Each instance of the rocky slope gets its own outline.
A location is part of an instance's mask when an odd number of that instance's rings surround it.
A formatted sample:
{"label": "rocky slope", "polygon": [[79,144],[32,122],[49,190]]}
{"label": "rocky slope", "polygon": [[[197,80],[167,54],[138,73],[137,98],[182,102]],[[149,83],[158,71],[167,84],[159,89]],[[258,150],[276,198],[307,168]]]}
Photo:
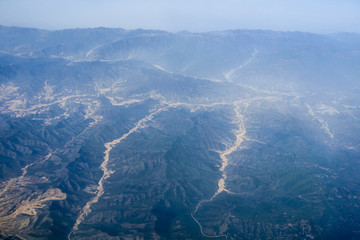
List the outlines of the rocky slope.
{"label": "rocky slope", "polygon": [[359,79],[360,49],[356,34],[317,35],[308,33],[260,31],[234,31],[203,33],[169,33],[160,31],[111,29],[101,28],[52,31],[6,27],[0,28],[0,238],[7,239],[313,239],[355,239],[360,237],[360,180],[359,176],[360,142]]}

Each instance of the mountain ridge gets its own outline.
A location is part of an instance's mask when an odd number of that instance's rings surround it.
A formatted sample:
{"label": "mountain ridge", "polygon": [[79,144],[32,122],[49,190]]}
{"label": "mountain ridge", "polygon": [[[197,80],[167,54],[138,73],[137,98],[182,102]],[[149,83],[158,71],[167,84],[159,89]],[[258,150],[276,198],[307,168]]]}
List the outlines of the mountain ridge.
{"label": "mountain ridge", "polygon": [[220,239],[357,239],[360,231],[360,180],[359,175],[360,143],[359,80],[360,48],[357,42],[358,35],[342,34],[328,36],[308,33],[241,30],[203,33],[171,33],[159,31],[96,28],[55,31],[0,27],[0,238],[25,239],[204,239],[216,237]]}

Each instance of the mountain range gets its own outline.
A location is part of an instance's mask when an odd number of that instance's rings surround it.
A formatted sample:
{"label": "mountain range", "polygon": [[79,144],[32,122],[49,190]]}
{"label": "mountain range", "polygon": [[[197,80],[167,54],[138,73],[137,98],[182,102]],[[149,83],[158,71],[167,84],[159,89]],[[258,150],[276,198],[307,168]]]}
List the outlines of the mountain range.
{"label": "mountain range", "polygon": [[52,31],[24,28],[0,26],[0,239],[279,239],[360,239],[360,45],[360,34],[342,33],[324,35],[300,32],[284,32],[253,30],[239,30],[199,33],[99,28]]}

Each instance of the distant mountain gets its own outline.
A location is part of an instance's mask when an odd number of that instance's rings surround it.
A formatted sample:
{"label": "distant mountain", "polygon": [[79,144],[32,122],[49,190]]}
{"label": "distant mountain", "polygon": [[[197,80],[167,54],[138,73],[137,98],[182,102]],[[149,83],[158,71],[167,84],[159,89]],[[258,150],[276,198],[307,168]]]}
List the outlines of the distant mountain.
{"label": "distant mountain", "polygon": [[240,30],[202,33],[97,28],[54,31],[0,26],[0,239],[7,239],[320,239],[360,239],[360,138],[360,54],[359,35],[347,33],[320,35],[307,33]]}

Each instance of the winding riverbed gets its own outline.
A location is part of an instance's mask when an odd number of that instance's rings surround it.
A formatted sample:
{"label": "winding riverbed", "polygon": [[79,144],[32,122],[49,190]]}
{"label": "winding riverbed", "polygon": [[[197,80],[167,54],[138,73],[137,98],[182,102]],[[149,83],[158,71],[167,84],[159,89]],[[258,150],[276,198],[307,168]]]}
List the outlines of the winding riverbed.
{"label": "winding riverbed", "polygon": [[91,211],[91,206],[95,203],[97,203],[99,199],[104,193],[104,187],[103,185],[105,180],[110,177],[113,172],[112,170],[108,168],[109,156],[112,149],[118,144],[124,140],[130,135],[140,129],[143,128],[145,123],[152,120],[153,117],[157,114],[168,109],[170,106],[165,106],[154,111],[150,114],[144,118],[138,121],[136,125],[126,133],[119,138],[112,141],[104,144],[106,150],[104,152],[104,160],[100,166],[103,172],[103,174],[98,183],[96,194],[91,200],[86,203],[76,221],[72,229],[68,235],[68,240],[70,240],[73,233],[78,230],[79,225],[82,223],[85,218]]}
{"label": "winding riverbed", "polygon": [[226,187],[226,182],[227,176],[225,171],[227,166],[228,166],[229,162],[228,156],[238,149],[244,140],[245,139],[246,131],[244,124],[244,118],[240,112],[239,106],[235,105],[235,115],[236,115],[235,119],[237,127],[234,132],[236,139],[233,145],[228,147],[223,151],[219,152],[222,163],[220,170],[222,173],[222,177],[218,181],[218,188],[217,190],[210,199],[203,200],[198,203],[194,211],[191,215],[194,221],[199,225],[201,233],[204,237],[211,238],[216,238],[223,237],[227,238],[227,236],[222,234],[220,235],[208,235],[203,232],[203,227],[200,222],[196,219],[195,215],[203,203],[210,202],[219,194],[224,191],[231,194],[231,193]]}

